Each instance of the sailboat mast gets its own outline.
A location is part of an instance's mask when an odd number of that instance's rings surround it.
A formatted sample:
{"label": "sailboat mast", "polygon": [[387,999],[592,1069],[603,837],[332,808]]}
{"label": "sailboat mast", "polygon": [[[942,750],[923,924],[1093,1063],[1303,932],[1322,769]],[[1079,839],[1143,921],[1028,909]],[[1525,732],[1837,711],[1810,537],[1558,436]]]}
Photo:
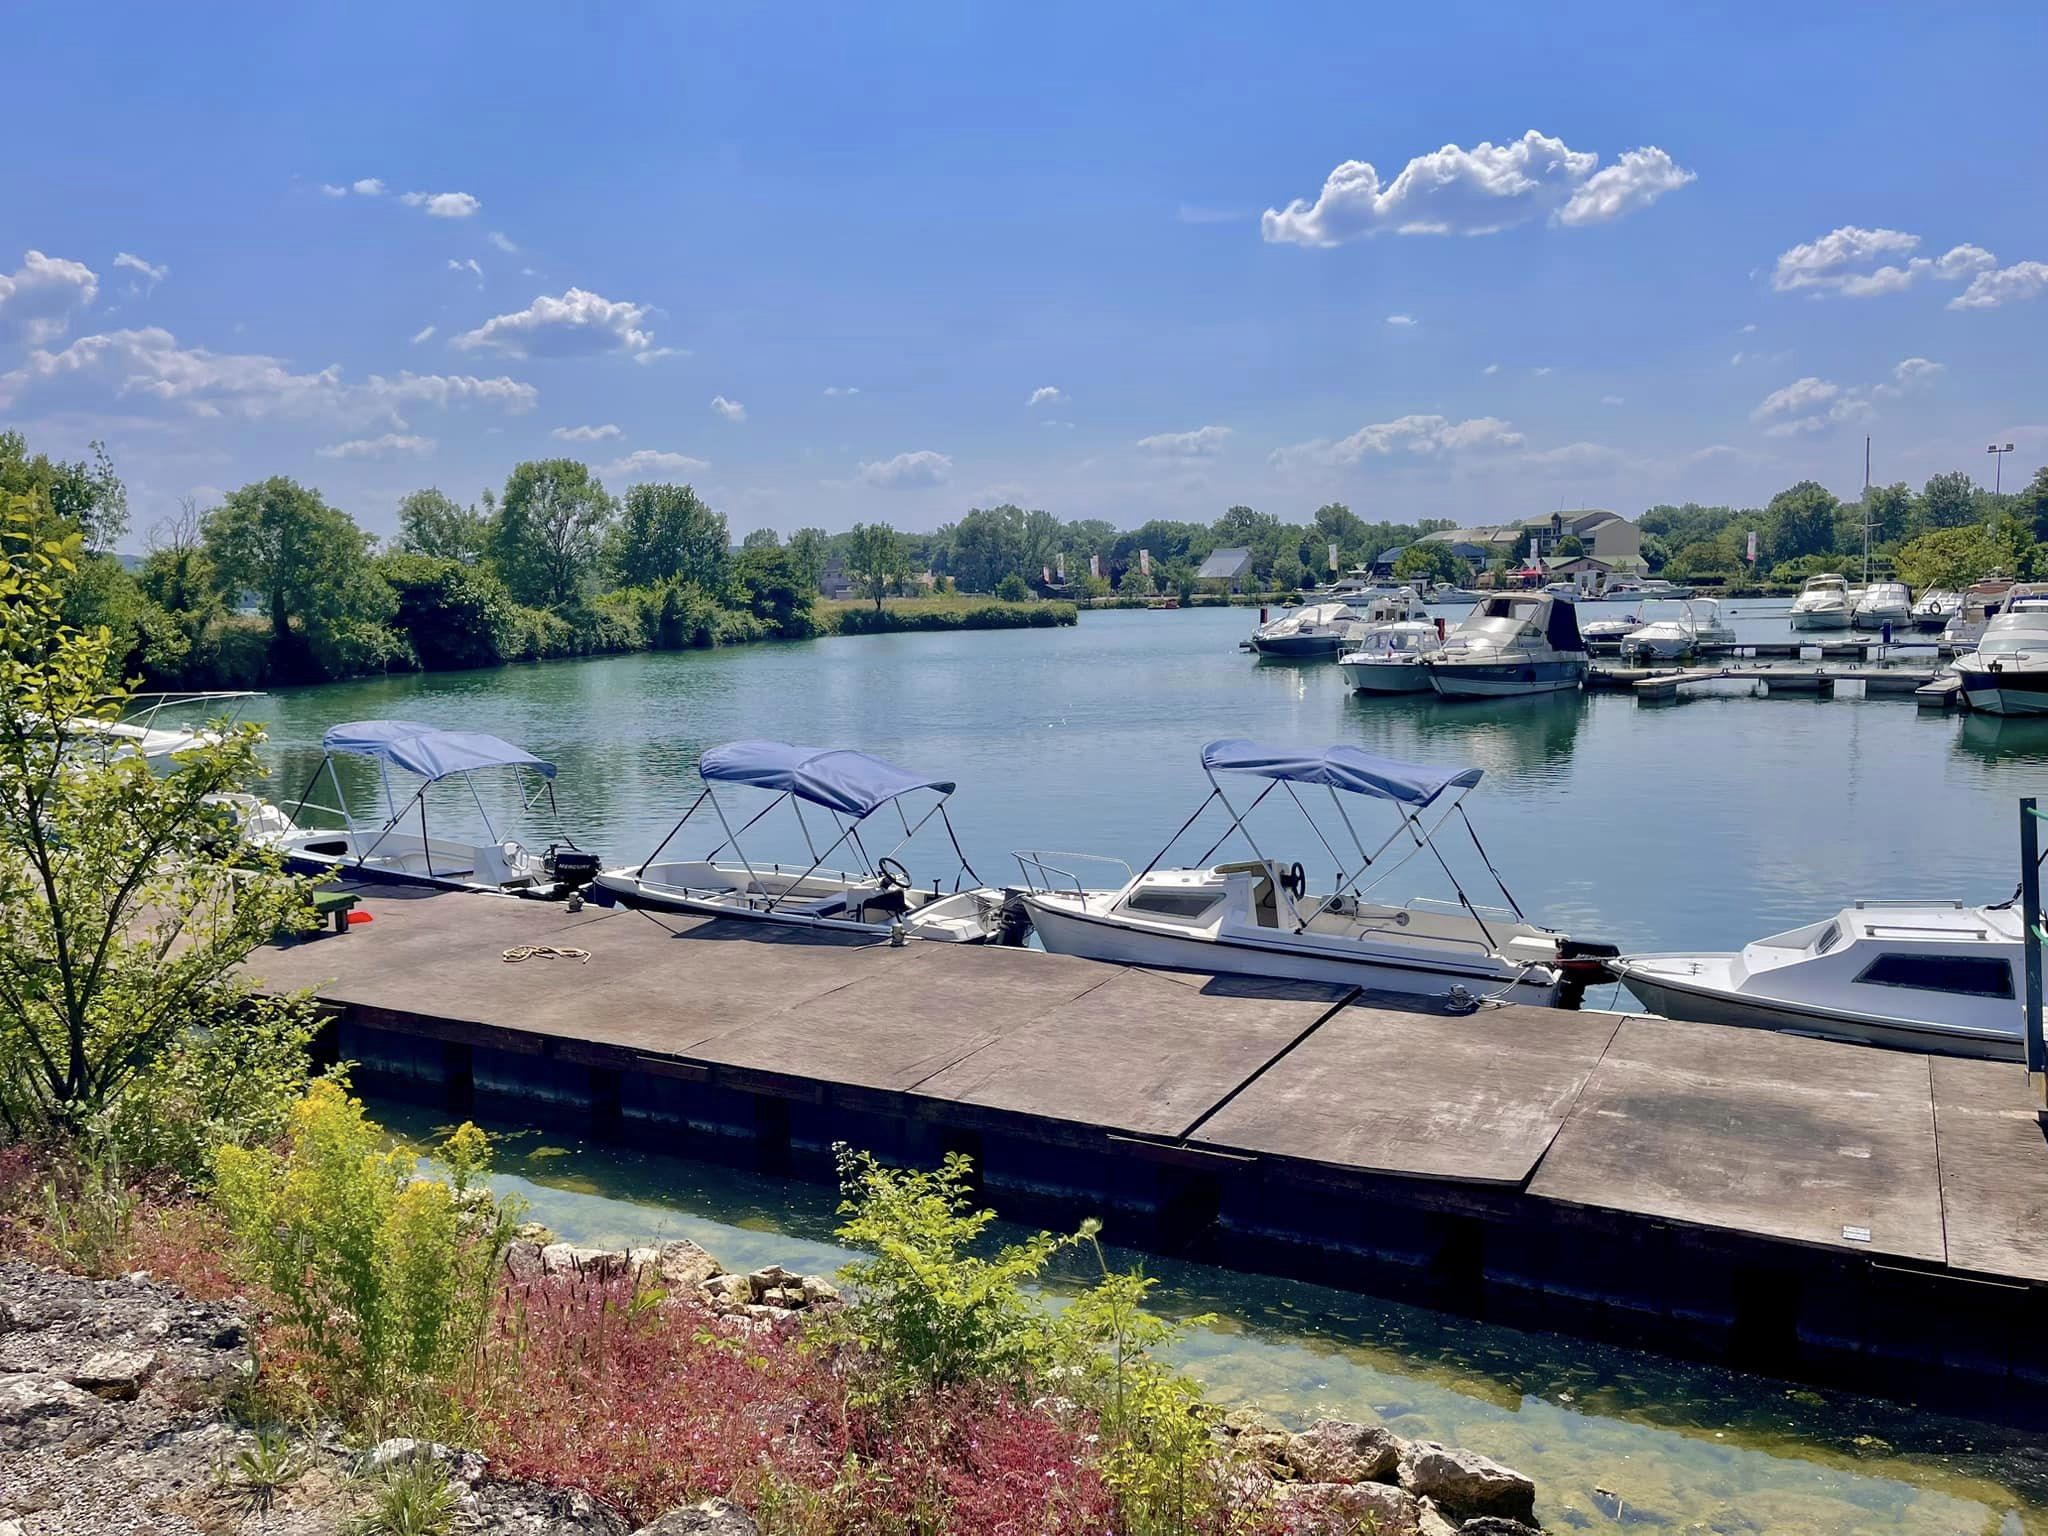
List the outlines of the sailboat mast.
{"label": "sailboat mast", "polygon": [[1866,435],[1866,460],[1861,509],[1862,515],[1864,548],[1863,555],[1863,583],[1867,589],[1870,579],[1870,548],[1871,506],[1869,501],[1871,438]]}

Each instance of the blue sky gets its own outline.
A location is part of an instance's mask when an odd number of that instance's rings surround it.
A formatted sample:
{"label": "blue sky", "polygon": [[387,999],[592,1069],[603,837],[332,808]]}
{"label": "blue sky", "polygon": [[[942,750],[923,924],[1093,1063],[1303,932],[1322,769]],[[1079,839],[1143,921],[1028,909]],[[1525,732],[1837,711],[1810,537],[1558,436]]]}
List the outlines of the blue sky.
{"label": "blue sky", "polygon": [[2048,459],[2048,203],[2040,194],[2048,131],[2031,76],[2048,40],[2048,7],[1642,7],[1101,6],[647,7],[163,7],[21,9],[10,18],[12,151],[0,164],[0,421],[69,456],[101,436],[129,480],[137,527],[271,472],[304,479],[383,533],[403,492],[432,483],[467,500],[522,458],[571,452],[607,479],[689,479],[741,529],[879,519],[921,530],[1003,499],[1073,517],[1210,519],[1236,501],[1298,519],[1332,498],[1371,518],[1488,517],[1677,500],[1756,502],[1804,475],[1854,493],[1867,432],[1884,481],[1961,467],[1990,481],[1989,441],[2015,441],[2006,482]]}

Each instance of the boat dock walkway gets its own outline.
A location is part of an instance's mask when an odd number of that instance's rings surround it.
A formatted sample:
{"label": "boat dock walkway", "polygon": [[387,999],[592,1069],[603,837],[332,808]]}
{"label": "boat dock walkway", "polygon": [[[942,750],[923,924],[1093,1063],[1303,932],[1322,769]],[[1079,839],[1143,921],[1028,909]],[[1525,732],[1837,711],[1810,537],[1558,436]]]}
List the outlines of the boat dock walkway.
{"label": "boat dock walkway", "polygon": [[[1943,1377],[1977,1394],[2041,1403],[2048,1360],[2048,1150],[2021,1068],[1616,1014],[1508,1007],[1449,1017],[1347,988],[1158,972],[1021,950],[824,938],[793,928],[365,886],[366,926],[258,952],[248,971],[265,989],[314,992],[335,1020],[326,1049],[354,1062],[365,1087],[705,1156],[828,1177],[835,1140],[913,1161],[966,1149],[1005,1211],[1054,1222],[1100,1212],[1117,1240],[1245,1269],[1290,1273],[1531,1326],[1559,1327],[1882,1390]],[[504,958],[525,945],[577,947],[589,958]]]}
{"label": "boat dock walkway", "polygon": [[1896,667],[1803,667],[1779,665],[1708,665],[1685,667],[1623,667],[1596,663],[1589,671],[1587,685],[1594,690],[1630,691],[1640,700],[1662,701],[1677,698],[1682,687],[1721,681],[1763,682],[1774,693],[1808,693],[1831,696],[1840,683],[1860,683],[1867,695],[1923,696],[1942,679],[1931,670]]}

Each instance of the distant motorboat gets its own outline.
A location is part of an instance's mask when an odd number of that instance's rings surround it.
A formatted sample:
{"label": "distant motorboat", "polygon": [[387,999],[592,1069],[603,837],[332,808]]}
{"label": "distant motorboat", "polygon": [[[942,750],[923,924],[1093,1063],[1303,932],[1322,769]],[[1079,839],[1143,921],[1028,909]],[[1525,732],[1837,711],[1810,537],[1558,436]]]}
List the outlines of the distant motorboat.
{"label": "distant motorboat", "polygon": [[1736,953],[1630,955],[1608,964],[1647,1009],[1666,1018],[1763,1028],[1952,1055],[2018,1060],[2023,1056],[2022,921],[2013,906],[1967,907],[1960,903],[1860,901],[1829,919],[1752,942]]}
{"label": "distant motorboat", "polygon": [[1352,648],[1369,628],[1384,624],[1426,618],[1426,606],[1412,588],[1402,587],[1383,593],[1340,602],[1309,605],[1253,631],[1251,647],[1261,655],[1287,659],[1333,658]]}
{"label": "distant motorboat", "polygon": [[1974,583],[1961,594],[1960,606],[1942,630],[1942,642],[1956,649],[1972,648],[1977,644],[1988,624],[2003,609],[2016,584],[2008,578],[1990,577]]}
{"label": "distant motorboat", "polygon": [[1684,585],[1677,585],[1661,578],[1646,578],[1641,581],[1639,596],[1645,601],[1683,600],[1694,596],[1695,588]]}
{"label": "distant motorboat", "polygon": [[1339,665],[1349,687],[1361,693],[1431,693],[1432,686],[1422,662],[1442,648],[1443,639],[1435,623],[1420,620],[1380,624],[1369,629],[1354,649],[1339,657]]}
{"label": "distant motorboat", "polygon": [[1790,613],[1790,624],[1793,629],[1820,630],[1845,629],[1851,623],[1851,607],[1847,580],[1838,573],[1822,573],[1808,578],[1793,603]]}
{"label": "distant motorboat", "polygon": [[1926,591],[1912,606],[1911,619],[1915,629],[1924,632],[1938,632],[1944,629],[1949,621],[1961,610],[1961,594],[1950,589],[1934,588]]}
{"label": "distant motorboat", "polygon": [[1585,621],[1580,624],[1581,635],[1589,654],[1617,654],[1628,636],[1644,626],[1645,621],[1639,612],[1618,617]]}
{"label": "distant motorboat", "polygon": [[1622,641],[1621,652],[1625,659],[1669,660],[1684,656],[1698,656],[1703,648],[1729,646],[1735,644],[1736,635],[1720,618],[1718,601],[1713,599],[1693,599],[1687,601],[1680,616],[1655,621],[1632,632]]}
{"label": "distant motorboat", "polygon": [[1971,709],[1995,715],[2048,715],[2048,595],[2035,586],[2014,587],[2004,611],[1989,620],[1973,652],[1955,660],[1954,669],[1961,680],[1964,699]]}
{"label": "distant motorboat", "polygon": [[1443,697],[1457,699],[1524,695],[1578,689],[1590,665],[1571,600],[1541,591],[1491,595],[1475,606],[1459,628],[1447,637],[1443,649],[1423,662],[1434,688]]}
{"label": "distant motorboat", "polygon": [[1896,631],[1903,630],[1912,618],[1913,610],[1909,589],[1904,583],[1893,581],[1873,581],[1864,586],[1852,605],[1852,624],[1857,629],[1880,630],[1889,623]]}
{"label": "distant motorboat", "polygon": [[1446,583],[1432,588],[1428,594],[1428,602],[1438,606],[1462,606],[1477,602],[1490,594],[1479,590],[1451,585]]}

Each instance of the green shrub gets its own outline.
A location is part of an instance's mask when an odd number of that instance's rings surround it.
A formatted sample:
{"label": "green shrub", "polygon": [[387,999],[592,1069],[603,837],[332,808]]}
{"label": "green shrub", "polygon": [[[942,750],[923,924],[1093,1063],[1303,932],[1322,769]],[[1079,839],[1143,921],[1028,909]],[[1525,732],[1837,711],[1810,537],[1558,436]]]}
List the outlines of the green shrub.
{"label": "green shrub", "polygon": [[492,666],[503,662],[516,644],[518,621],[514,604],[494,578],[458,560],[421,554],[393,553],[380,557],[376,568],[397,597],[394,627],[407,637],[418,665],[427,669],[460,669]]}
{"label": "green shrub", "polygon": [[1030,589],[1021,576],[1014,572],[1009,572],[998,582],[995,595],[1007,602],[1023,602],[1031,596]]}

